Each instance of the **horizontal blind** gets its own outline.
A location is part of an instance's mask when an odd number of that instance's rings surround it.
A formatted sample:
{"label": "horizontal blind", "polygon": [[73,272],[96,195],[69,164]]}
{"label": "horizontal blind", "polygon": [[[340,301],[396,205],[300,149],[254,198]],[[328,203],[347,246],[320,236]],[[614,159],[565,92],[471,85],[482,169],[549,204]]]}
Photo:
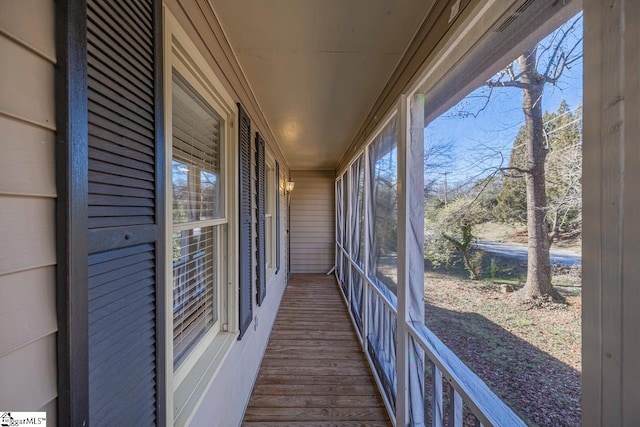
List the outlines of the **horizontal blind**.
{"label": "horizontal blind", "polygon": [[220,146],[222,127],[222,120],[216,112],[177,71],[173,69],[172,108],[172,138],[173,158],[178,159],[197,166],[208,172],[219,175],[221,173],[220,166]]}
{"label": "horizontal blind", "polygon": [[215,303],[215,296],[217,292],[217,264],[215,260],[217,256],[217,227],[205,227],[181,231],[173,234],[173,292],[174,302],[173,317],[174,365],[178,366],[191,347],[205,334],[218,319],[217,307]]}
{"label": "horizontal blind", "polygon": [[221,118],[215,111],[179,73],[173,70],[172,106],[172,142],[173,224],[219,218],[223,217],[223,166],[221,161],[223,122]]}

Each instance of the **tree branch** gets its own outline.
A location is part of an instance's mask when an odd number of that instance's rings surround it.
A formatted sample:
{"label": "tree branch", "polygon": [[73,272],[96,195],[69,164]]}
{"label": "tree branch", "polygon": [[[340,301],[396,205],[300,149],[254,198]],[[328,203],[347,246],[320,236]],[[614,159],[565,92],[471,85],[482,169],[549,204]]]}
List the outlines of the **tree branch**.
{"label": "tree branch", "polygon": [[513,87],[521,89],[530,89],[534,88],[534,85],[515,80],[511,80],[503,82],[504,81],[493,81],[491,80],[486,83],[486,85],[491,88],[502,87]]}
{"label": "tree branch", "polygon": [[509,166],[511,167],[500,167],[498,170],[502,172],[510,171],[514,171],[518,172],[522,174],[530,174],[531,172],[531,170],[529,169],[525,169],[517,167]]}

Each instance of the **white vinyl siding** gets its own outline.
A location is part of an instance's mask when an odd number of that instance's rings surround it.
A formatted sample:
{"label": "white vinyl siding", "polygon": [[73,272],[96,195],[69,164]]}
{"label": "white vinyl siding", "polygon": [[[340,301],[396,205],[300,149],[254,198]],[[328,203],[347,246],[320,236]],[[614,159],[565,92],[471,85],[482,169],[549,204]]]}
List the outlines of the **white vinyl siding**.
{"label": "white vinyl siding", "polygon": [[333,241],[335,232],[334,223],[334,190],[335,176],[334,171],[291,171],[291,179],[296,183],[291,198],[291,273],[326,273],[334,266],[334,246]]}
{"label": "white vinyl siding", "polygon": [[56,357],[55,242],[55,206],[56,190],[54,145],[55,141],[55,104],[54,93],[55,63],[55,3],[48,0],[2,0],[0,4],[0,76],[0,203],[0,230],[2,234],[0,250],[0,298],[3,308],[0,312],[0,399],[4,409],[16,411],[47,410],[48,425],[55,425],[56,419],[55,411],[57,391]]}

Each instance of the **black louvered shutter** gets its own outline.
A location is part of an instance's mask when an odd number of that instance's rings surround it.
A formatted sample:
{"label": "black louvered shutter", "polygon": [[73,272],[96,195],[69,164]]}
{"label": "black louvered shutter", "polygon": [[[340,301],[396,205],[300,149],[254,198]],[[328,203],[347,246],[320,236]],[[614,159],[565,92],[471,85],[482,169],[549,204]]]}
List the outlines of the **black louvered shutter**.
{"label": "black louvered shutter", "polygon": [[266,257],[265,234],[266,230],[265,223],[266,193],[265,148],[265,143],[258,132],[256,134],[256,169],[257,191],[256,215],[257,221],[256,250],[256,260],[257,304],[261,305],[266,295]]}
{"label": "black louvered shutter", "polygon": [[276,232],[276,237],[275,235],[276,242],[275,246],[276,266],[276,275],[280,269],[280,209],[280,176],[279,165],[276,160],[275,167],[275,175],[276,179],[275,188],[276,193],[275,196],[275,210]]}
{"label": "black louvered shutter", "polygon": [[239,177],[240,193],[239,214],[240,218],[239,237],[239,262],[240,266],[239,277],[239,324],[240,334],[238,339],[241,339],[252,321],[252,276],[251,265],[252,261],[251,250],[251,229],[252,225],[251,204],[251,121],[242,106],[238,103],[239,117],[238,129],[239,135]]}
{"label": "black louvered shutter", "polygon": [[156,68],[162,66],[161,58],[155,56],[157,11],[152,0],[124,1],[87,0],[87,59],[89,134],[88,141],[88,320],[89,416],[91,425],[155,425],[162,416],[158,414],[159,387],[158,374],[164,370],[161,361],[164,328],[159,317],[164,311],[157,296],[163,292],[158,282],[161,271],[158,261],[165,256],[158,241],[163,219],[163,160],[161,139],[156,120],[160,115],[154,101],[162,102],[157,86],[162,84]]}

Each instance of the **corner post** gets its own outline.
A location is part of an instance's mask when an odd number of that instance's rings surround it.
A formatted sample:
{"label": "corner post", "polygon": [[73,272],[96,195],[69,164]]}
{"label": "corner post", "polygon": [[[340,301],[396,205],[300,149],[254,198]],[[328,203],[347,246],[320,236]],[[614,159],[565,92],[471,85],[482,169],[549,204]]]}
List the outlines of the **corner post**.
{"label": "corner post", "polygon": [[424,204],[423,200],[424,174],[423,121],[416,122],[416,117],[422,116],[421,108],[412,109],[407,95],[401,95],[398,107],[397,136],[398,146],[398,285],[397,344],[396,350],[397,370],[396,426],[424,426],[424,356],[422,351],[409,336],[408,327],[409,322],[424,322],[424,304],[423,300],[424,276],[423,246],[424,242]]}
{"label": "corner post", "polygon": [[636,424],[640,418],[640,390],[637,385],[640,380],[640,343],[637,330],[640,314],[637,308],[640,298],[638,253],[640,249],[640,228],[637,220],[640,213],[640,147],[638,143],[640,100],[640,30],[637,23],[640,18],[640,3],[634,0],[611,2],[584,0],[584,83],[583,164],[583,237],[582,330],[583,344],[582,423],[586,426],[608,425],[615,426]]}

